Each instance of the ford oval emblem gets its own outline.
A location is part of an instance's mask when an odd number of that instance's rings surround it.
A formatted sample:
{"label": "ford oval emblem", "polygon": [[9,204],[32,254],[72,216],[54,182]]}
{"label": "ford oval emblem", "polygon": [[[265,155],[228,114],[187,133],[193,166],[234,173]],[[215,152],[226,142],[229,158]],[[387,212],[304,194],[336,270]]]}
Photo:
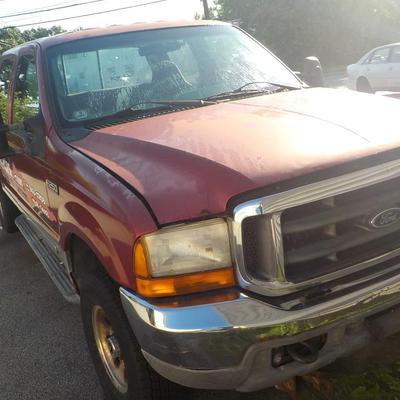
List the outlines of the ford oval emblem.
{"label": "ford oval emblem", "polygon": [[370,221],[370,225],[375,228],[385,228],[400,222],[400,208],[391,208],[386,210],[382,211],[373,217]]}

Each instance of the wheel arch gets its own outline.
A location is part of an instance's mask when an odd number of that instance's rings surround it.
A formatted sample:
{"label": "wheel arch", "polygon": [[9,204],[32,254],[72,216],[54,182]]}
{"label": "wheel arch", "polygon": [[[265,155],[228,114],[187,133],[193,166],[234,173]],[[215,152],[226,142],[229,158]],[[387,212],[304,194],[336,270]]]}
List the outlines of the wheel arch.
{"label": "wheel arch", "polygon": [[[63,222],[60,225],[60,247],[68,254],[71,268],[73,274],[77,274],[77,270],[81,269],[83,264],[85,268],[96,266],[103,269],[106,274],[114,281],[123,286],[132,288],[133,279],[130,273],[129,263],[132,258],[132,254],[126,248],[122,251],[120,243],[112,238],[109,233],[105,231],[108,225],[103,223],[104,229],[95,217],[88,209],[77,203],[71,204],[71,203],[62,208],[62,218]],[[83,257],[84,251],[97,261],[96,263],[82,262],[79,257]]]}
{"label": "wheel arch", "polygon": [[70,233],[67,238],[67,248],[72,268],[71,272],[79,289],[80,287],[80,279],[85,272],[89,272],[100,269],[104,273],[110,277],[110,274],[100,261],[100,256],[93,244],[84,239],[76,233]]}
{"label": "wheel arch", "polygon": [[370,80],[364,75],[361,75],[357,77],[356,82],[356,87],[357,91],[369,93],[374,93],[375,91],[372,87]]}

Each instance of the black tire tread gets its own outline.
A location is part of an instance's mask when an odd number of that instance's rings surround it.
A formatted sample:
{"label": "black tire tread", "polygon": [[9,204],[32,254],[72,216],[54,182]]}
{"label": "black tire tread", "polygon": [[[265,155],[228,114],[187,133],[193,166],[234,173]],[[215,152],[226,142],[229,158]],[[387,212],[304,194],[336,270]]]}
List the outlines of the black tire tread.
{"label": "black tire tread", "polygon": [[12,202],[0,187],[0,200],[3,211],[3,217],[0,216],[2,228],[6,233],[15,233],[18,229],[15,223],[15,220],[20,213],[16,206]]}
{"label": "black tire tread", "polygon": [[357,83],[357,91],[361,92],[366,93],[374,94],[374,90],[372,88],[370,83],[367,78],[363,77],[359,77]]}
{"label": "black tire tread", "polygon": [[[149,365],[142,355],[140,347],[136,339],[123,310],[118,290],[115,284],[101,269],[81,275],[81,309],[85,333],[88,342],[89,348],[107,400],[161,400],[186,398],[186,396],[182,397],[182,393],[186,389],[166,380],[155,372]],[[128,366],[135,362],[135,371],[138,376],[132,378],[132,374],[128,372],[129,379],[134,379],[136,382],[134,395],[128,392],[126,395],[122,395],[115,390],[107,375],[101,362],[97,355],[97,350],[91,336],[90,327],[88,323],[88,305],[93,304],[98,301],[107,314],[107,309],[112,311],[114,321],[117,318],[120,322],[115,329],[116,333],[123,331],[124,337],[128,337],[128,342],[119,338],[121,347],[124,347],[124,352],[130,354],[130,362],[126,360]],[[142,388],[138,392],[138,386]]]}

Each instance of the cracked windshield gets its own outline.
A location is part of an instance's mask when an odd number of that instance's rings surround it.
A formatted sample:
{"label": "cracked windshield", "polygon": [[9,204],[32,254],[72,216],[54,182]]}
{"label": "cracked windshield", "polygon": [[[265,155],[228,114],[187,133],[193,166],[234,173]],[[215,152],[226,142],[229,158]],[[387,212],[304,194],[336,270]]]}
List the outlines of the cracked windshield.
{"label": "cracked windshield", "polygon": [[400,400],[400,39],[400,0],[34,0],[0,0],[0,360],[0,400]]}
{"label": "cracked windshield", "polygon": [[249,90],[277,90],[280,83],[300,88],[300,82],[291,71],[263,47],[241,31],[232,27],[220,26],[193,27],[125,34],[82,41],[77,44],[55,47],[49,53],[50,67],[58,101],[63,118],[68,121],[79,121],[105,117],[124,110],[133,115],[135,110],[145,110],[162,106],[158,101],[177,100],[176,106],[185,105],[185,101],[209,99],[219,94],[230,93],[249,83],[255,82],[240,91],[244,94]]}

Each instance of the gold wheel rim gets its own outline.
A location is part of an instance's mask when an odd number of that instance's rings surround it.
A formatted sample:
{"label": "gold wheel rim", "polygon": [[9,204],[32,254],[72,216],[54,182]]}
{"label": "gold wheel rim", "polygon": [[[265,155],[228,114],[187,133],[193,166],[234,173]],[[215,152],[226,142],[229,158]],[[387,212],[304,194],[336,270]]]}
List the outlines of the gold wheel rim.
{"label": "gold wheel rim", "polygon": [[103,309],[99,306],[94,306],[92,313],[92,320],[95,340],[98,352],[108,375],[114,386],[121,393],[126,393],[128,389],[128,383],[126,377],[126,371],[125,361],[118,342],[111,324],[107,318]]}

